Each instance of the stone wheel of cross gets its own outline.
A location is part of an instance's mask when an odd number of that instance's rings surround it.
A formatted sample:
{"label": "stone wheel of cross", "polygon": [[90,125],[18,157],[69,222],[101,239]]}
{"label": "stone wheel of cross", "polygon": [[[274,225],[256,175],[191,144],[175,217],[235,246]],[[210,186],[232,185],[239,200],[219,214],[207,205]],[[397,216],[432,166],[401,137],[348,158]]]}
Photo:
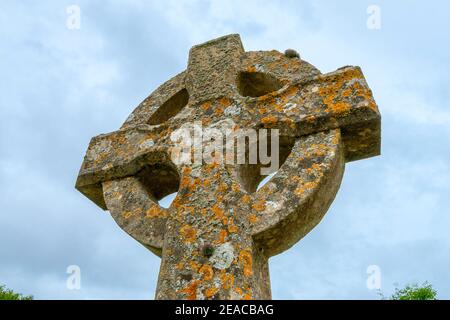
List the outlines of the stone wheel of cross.
{"label": "stone wheel of cross", "polygon": [[[163,84],[138,106],[118,131],[94,137],[90,143],[75,187],[103,209],[108,211],[123,230],[162,259],[156,293],[156,299],[271,299],[268,264],[268,258],[287,250],[314,228],[324,216],[339,188],[346,162],[378,155],[380,151],[380,114],[360,68],[348,66],[323,75],[314,67],[294,55],[270,51],[245,52],[238,35],[228,35],[191,48],[187,69]],[[171,133],[188,123],[200,122],[204,127],[212,127],[231,120],[235,128],[278,129],[280,136],[279,144],[280,169],[261,189],[255,190],[262,177],[259,164],[175,163],[171,160],[172,147]],[[178,191],[170,208],[163,208],[157,203],[162,197]]]}

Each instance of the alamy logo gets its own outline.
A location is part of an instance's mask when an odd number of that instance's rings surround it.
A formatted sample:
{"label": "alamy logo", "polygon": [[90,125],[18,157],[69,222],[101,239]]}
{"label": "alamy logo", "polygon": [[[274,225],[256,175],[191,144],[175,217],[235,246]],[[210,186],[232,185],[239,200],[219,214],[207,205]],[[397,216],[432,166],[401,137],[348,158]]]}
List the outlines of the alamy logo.
{"label": "alamy logo", "polygon": [[170,138],[174,145],[171,149],[171,158],[174,163],[179,164],[192,164],[202,165],[202,163],[213,164],[215,163],[232,165],[253,164],[261,165],[260,171],[261,175],[267,175],[276,171],[279,169],[279,129],[245,129],[239,128],[230,120],[226,120],[206,128],[203,127],[200,121],[186,124],[172,133]]}

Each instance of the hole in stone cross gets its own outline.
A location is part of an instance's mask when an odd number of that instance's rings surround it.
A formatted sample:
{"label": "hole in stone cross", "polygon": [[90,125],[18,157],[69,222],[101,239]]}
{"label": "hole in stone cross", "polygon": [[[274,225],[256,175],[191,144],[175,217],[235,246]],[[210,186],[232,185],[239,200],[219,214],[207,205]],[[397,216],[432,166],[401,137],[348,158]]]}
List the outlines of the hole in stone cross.
{"label": "hole in stone cross", "polygon": [[186,106],[189,100],[189,95],[187,89],[182,89],[172,96],[157,109],[152,115],[148,121],[148,124],[153,125],[161,124],[162,123],[173,117],[180,112],[182,108]]}
{"label": "hole in stone cross", "polygon": [[168,208],[177,195],[180,183],[180,176],[175,166],[171,163],[169,164],[158,164],[145,166],[137,175],[137,177],[144,187],[147,192],[154,202],[158,203],[161,207]]}
{"label": "hole in stone cross", "polygon": [[[284,163],[290,154],[295,143],[295,139],[291,137],[281,136],[279,138],[279,157],[278,159],[279,163],[278,167],[273,168],[273,171],[265,175],[261,174],[261,168],[270,168],[270,164],[265,165],[261,164],[258,155],[258,162],[255,164],[250,163],[249,158],[249,145],[246,141],[246,164],[238,164],[236,172],[238,180],[245,191],[252,193],[258,190],[271,180],[271,179],[278,171]],[[268,141],[267,153],[272,159],[272,151],[270,135],[269,134]],[[258,140],[258,148],[261,146]]]}
{"label": "hole in stone cross", "polygon": [[241,72],[238,76],[237,83],[237,87],[239,92],[242,96],[257,97],[264,95],[271,92],[276,91],[282,88],[283,84],[279,80],[273,76],[269,74],[260,72]]}

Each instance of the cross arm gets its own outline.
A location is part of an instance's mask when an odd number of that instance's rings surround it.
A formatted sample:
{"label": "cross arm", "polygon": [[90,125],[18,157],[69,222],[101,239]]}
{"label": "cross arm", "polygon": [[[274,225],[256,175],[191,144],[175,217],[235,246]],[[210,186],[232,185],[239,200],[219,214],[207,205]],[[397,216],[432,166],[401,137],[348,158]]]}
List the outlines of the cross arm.
{"label": "cross arm", "polygon": [[107,209],[104,198],[102,187],[102,182],[116,179],[133,175],[139,171],[144,165],[154,163],[163,162],[168,159],[167,145],[163,144],[165,127],[161,126],[154,127],[145,125],[128,129],[120,130],[107,134],[100,135],[92,138],[87,151],[76,182],[76,188],[87,197],[103,209]]}
{"label": "cross arm", "polygon": [[330,73],[314,76],[294,83],[274,93],[254,99],[250,104],[250,108],[256,108],[259,112],[259,126],[267,128],[280,128],[282,133],[288,135],[303,136],[326,130],[340,128],[344,145],[344,151],[346,162],[375,156],[380,154],[380,144],[381,136],[380,127],[381,117],[374,99],[360,68],[351,66],[342,68]]}

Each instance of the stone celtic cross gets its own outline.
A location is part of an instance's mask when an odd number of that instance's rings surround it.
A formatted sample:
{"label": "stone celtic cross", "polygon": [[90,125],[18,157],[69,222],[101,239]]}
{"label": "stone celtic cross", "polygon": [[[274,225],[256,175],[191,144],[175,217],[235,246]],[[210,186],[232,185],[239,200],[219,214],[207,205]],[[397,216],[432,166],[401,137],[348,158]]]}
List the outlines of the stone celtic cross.
{"label": "stone celtic cross", "polygon": [[[319,223],[333,200],[340,185],[346,162],[378,155],[380,151],[380,114],[360,68],[348,66],[323,75],[317,69],[294,54],[265,51],[245,52],[238,35],[228,35],[191,48],[187,69],[163,84],[138,106],[118,131],[94,137],[90,143],[76,183],[76,188],[103,209],[108,210],[119,226],[135,239],[162,259],[156,293],[156,299],[271,299],[268,264],[268,258],[287,250]],[[280,169],[259,191],[257,187],[262,178],[259,164],[178,164],[171,161],[172,133],[186,123],[200,122],[206,128],[231,120],[238,128],[279,129]],[[157,201],[173,192],[179,192],[169,208],[162,208]]]}

